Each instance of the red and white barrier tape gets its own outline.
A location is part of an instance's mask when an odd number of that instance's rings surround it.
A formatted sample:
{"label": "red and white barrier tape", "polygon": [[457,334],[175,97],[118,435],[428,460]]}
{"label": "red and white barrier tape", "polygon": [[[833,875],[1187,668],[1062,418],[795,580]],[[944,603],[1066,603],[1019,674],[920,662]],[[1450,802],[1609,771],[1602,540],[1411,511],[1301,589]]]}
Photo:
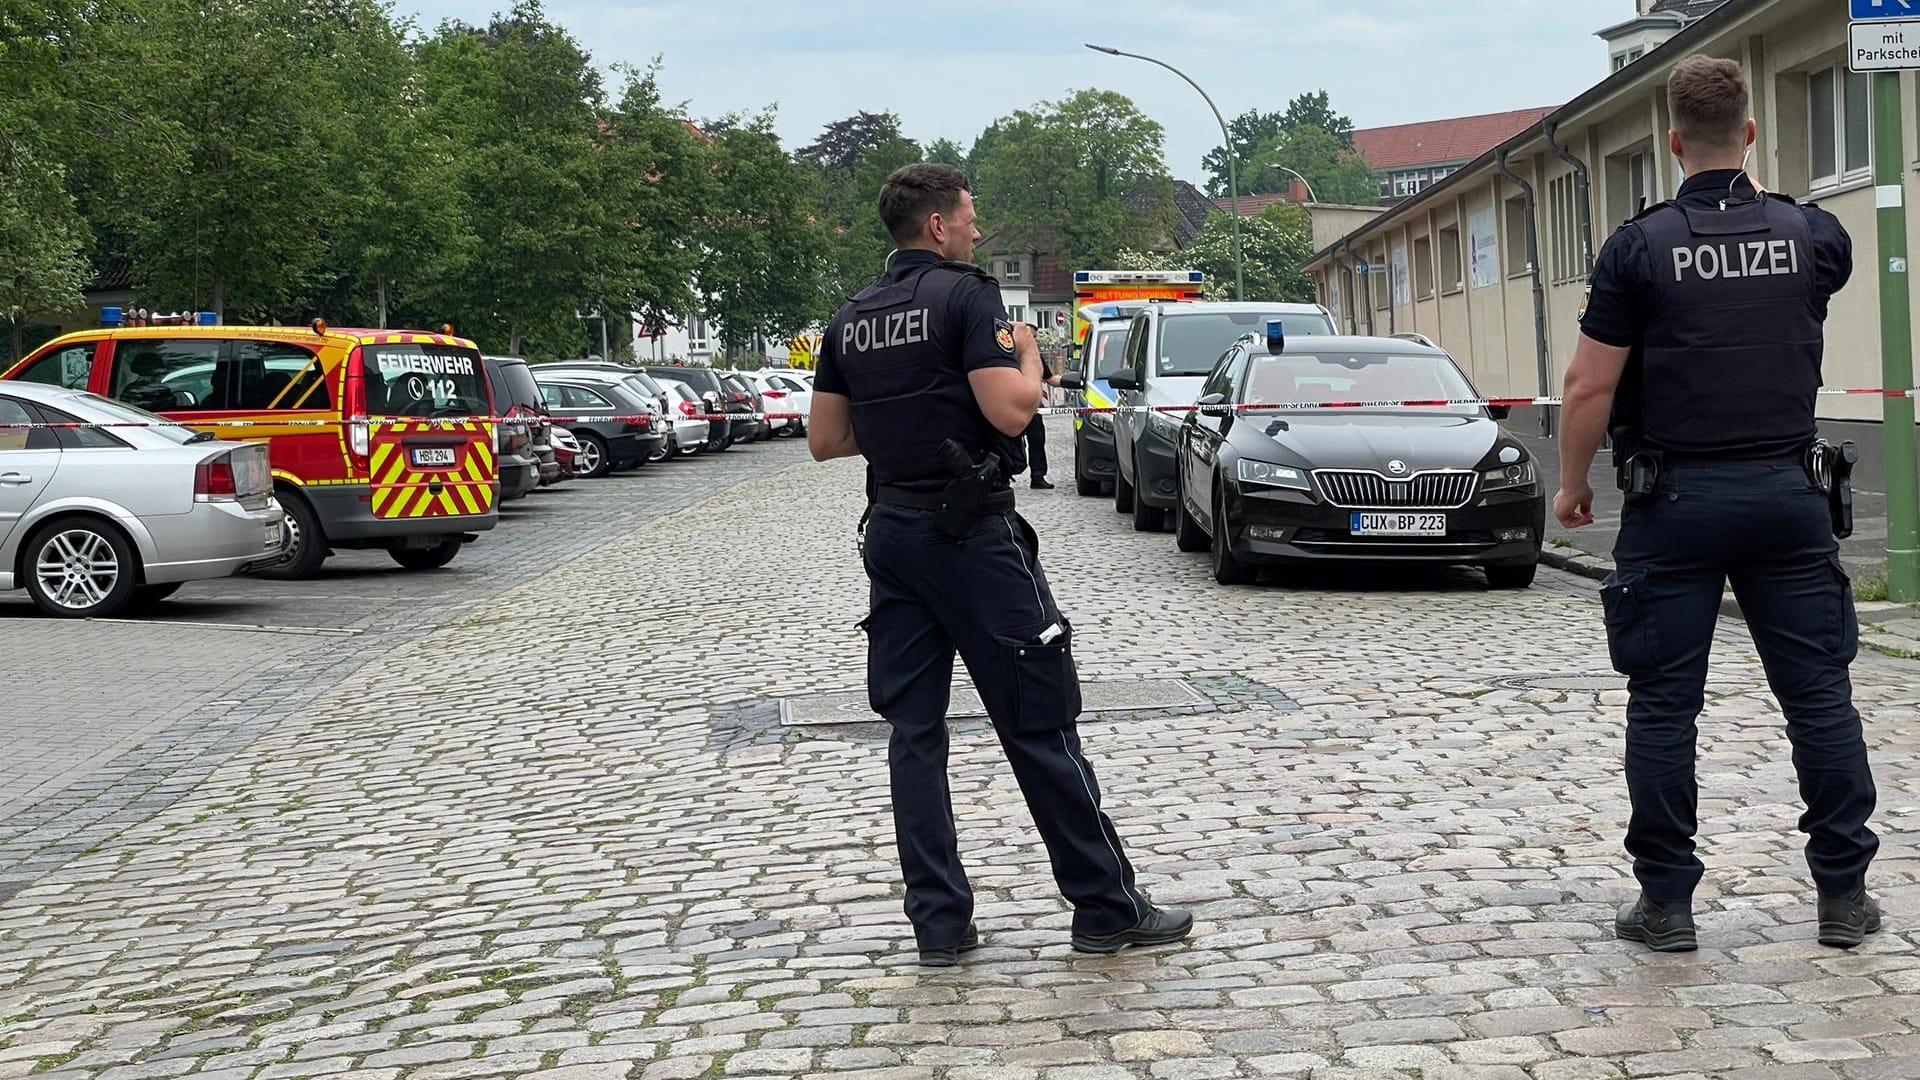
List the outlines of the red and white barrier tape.
{"label": "red and white barrier tape", "polygon": [[[333,427],[353,425],[411,427],[419,425],[452,429],[465,424],[549,423],[561,426],[609,422],[650,423],[656,416],[663,421],[739,421],[808,420],[807,414],[792,412],[677,414],[547,416],[497,416],[338,418],[232,419],[92,422],[0,422],[0,430],[41,429],[182,427],[186,428]],[[1530,397],[1357,400],[1350,401],[1193,404],[1113,406],[1043,406],[1036,411],[1041,415],[1108,415],[1120,413],[1184,413],[1196,411],[1214,415],[1238,412],[1340,410],[1393,408],[1470,407],[1534,407],[1562,405],[1559,396]],[[1920,389],[1846,388],[1821,388],[1816,392],[1822,396],[1871,396],[1891,399],[1920,397]]]}

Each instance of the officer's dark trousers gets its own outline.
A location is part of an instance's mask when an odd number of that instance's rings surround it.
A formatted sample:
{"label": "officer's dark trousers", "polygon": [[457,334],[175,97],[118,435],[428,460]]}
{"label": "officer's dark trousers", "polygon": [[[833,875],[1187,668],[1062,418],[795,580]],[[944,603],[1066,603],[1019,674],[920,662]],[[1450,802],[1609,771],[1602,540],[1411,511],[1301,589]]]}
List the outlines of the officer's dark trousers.
{"label": "officer's dark trousers", "polygon": [[1704,870],[1692,844],[1696,828],[1695,721],[1702,708],[1709,653],[1725,582],[1730,580],[1774,694],[1782,706],[1805,811],[1799,822],[1813,879],[1822,890],[1844,893],[1860,885],[1879,843],[1866,824],[1876,802],[1859,716],[1852,705],[1848,667],[1856,652],[1858,630],[1850,584],[1838,558],[1824,497],[1799,464],[1671,465],[1651,500],[1626,507],[1615,553],[1617,569],[1602,590],[1612,663],[1629,678],[1625,767],[1632,808],[1626,843],[1645,894],[1659,903],[1689,899]]}
{"label": "officer's dark trousers", "polygon": [[897,845],[907,892],[905,908],[921,948],[948,948],[958,941],[973,915],[973,896],[960,860],[949,791],[947,710],[956,648],[980,694],[1046,847],[1058,888],[1075,909],[1072,926],[1077,933],[1107,935],[1135,925],[1149,912],[1110,820],[1101,810],[1094,770],[1082,754],[1074,722],[1081,708],[1077,677],[1065,642],[1038,646],[1036,636],[1061,618],[1037,559],[1037,539],[1016,513],[987,515],[960,541],[939,532],[928,511],[877,504],[866,529],[864,558],[871,585],[871,613],[867,621],[869,703],[892,727],[889,763]]}
{"label": "officer's dark trousers", "polygon": [[1046,451],[1045,414],[1036,414],[1030,423],[1024,434],[1026,442],[1030,477],[1035,480],[1044,479],[1048,470]]}

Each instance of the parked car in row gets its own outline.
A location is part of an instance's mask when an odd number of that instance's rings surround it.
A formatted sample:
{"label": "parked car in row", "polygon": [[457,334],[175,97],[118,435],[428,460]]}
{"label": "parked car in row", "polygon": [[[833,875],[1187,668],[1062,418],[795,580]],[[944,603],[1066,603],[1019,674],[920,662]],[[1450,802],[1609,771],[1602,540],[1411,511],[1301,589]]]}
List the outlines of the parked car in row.
{"label": "parked car in row", "polygon": [[672,379],[661,379],[660,384],[668,392],[670,403],[669,416],[671,423],[668,445],[669,453],[685,456],[698,453],[705,447],[714,424],[704,417],[704,408],[699,397],[686,382]]}
{"label": "parked car in row", "polygon": [[587,371],[546,371],[543,364],[534,374],[550,412],[563,418],[560,422],[581,444],[575,463],[578,475],[591,478],[646,464],[667,440],[666,422],[650,400],[618,374]]}
{"label": "parked car in row", "polygon": [[[224,441],[90,392],[16,381],[0,386],[0,589],[24,589],[42,612],[62,618],[108,617],[164,600],[189,581],[223,578],[273,557],[280,550],[284,512],[275,500],[267,443]],[[65,428],[13,426],[74,423],[148,426]]]}
{"label": "parked car in row", "polygon": [[769,413],[789,415],[772,421],[774,433],[785,436],[803,435],[805,429],[804,419],[811,411],[812,381],[802,379],[792,372],[774,369],[764,369],[745,373],[758,388],[766,409]]}
{"label": "parked car in row", "polygon": [[[687,366],[649,365],[641,369],[656,379],[673,379],[687,384],[699,398],[712,417],[751,410],[742,406],[728,407],[732,392],[722,380],[722,373],[713,369]],[[735,426],[738,422],[729,417],[725,419],[713,419],[705,451],[712,453],[725,451],[736,441],[744,441],[745,425]]]}

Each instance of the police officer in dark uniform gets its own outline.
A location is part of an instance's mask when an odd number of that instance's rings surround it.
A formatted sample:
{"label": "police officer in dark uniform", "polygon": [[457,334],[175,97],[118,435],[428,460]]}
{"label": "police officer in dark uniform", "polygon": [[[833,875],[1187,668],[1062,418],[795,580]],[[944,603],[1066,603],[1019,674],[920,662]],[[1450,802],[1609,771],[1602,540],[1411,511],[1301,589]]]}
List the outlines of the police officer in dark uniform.
{"label": "police officer in dark uniform", "polygon": [[1616,918],[1617,935],[1665,952],[1697,947],[1690,898],[1704,870],[1692,844],[1696,826],[1695,730],[1724,583],[1730,580],[1784,717],[1806,812],[1799,820],[1817,900],[1818,940],[1838,948],[1856,945],[1880,927],[1880,914],[1864,883],[1879,842],[1866,824],[1877,799],[1849,677],[1858,631],[1849,582],[1837,556],[1832,447],[1819,440],[1815,419],[1828,300],[1851,276],[1850,239],[1831,213],[1761,190],[1744,172],[1755,129],[1742,68],[1732,61],[1693,56],[1678,63],[1668,82],[1672,150],[1687,175],[1674,200],[1647,209],[1615,232],[1596,261],[1581,319],[1582,337],[1565,377],[1561,479],[1554,514],[1568,528],[1592,523],[1589,466],[1609,430],[1625,504],[1612,573],[1601,590],[1611,660],[1629,680],[1625,768],[1632,809],[1626,842],[1642,892]]}
{"label": "police officer in dark uniform", "polygon": [[1104,952],[1181,940],[1192,929],[1189,912],[1157,909],[1139,889],[1117,833],[1101,808],[1093,770],[1082,754],[1075,726],[1081,703],[1069,622],[1057,607],[1037,558],[1037,536],[1015,509],[1010,479],[1026,467],[1020,442],[1040,399],[1041,361],[1031,328],[1010,324],[994,279],[968,262],[978,237],[969,182],[959,169],[916,163],[893,172],[879,196],[879,213],[900,248],[882,275],[840,310],[827,329],[819,360],[807,439],[816,460],[861,455],[868,461],[868,498],[861,555],[871,584],[867,672],[870,704],[892,727],[889,761],[897,844],[907,891],[905,906],[924,965],[947,966],[978,945],[971,890],[960,860],[949,791],[947,711],[956,649],[978,689],[1049,853],[1057,885],[1074,908],[1071,943],[1077,951]]}

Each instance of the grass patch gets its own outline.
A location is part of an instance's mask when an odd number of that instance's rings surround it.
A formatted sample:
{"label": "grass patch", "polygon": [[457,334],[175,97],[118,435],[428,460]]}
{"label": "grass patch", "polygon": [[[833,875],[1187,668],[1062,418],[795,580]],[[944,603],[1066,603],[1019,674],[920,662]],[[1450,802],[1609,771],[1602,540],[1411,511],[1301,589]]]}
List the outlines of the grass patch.
{"label": "grass patch", "polygon": [[1864,578],[1854,583],[1853,589],[1856,601],[1881,602],[1888,600],[1888,584],[1884,575]]}

